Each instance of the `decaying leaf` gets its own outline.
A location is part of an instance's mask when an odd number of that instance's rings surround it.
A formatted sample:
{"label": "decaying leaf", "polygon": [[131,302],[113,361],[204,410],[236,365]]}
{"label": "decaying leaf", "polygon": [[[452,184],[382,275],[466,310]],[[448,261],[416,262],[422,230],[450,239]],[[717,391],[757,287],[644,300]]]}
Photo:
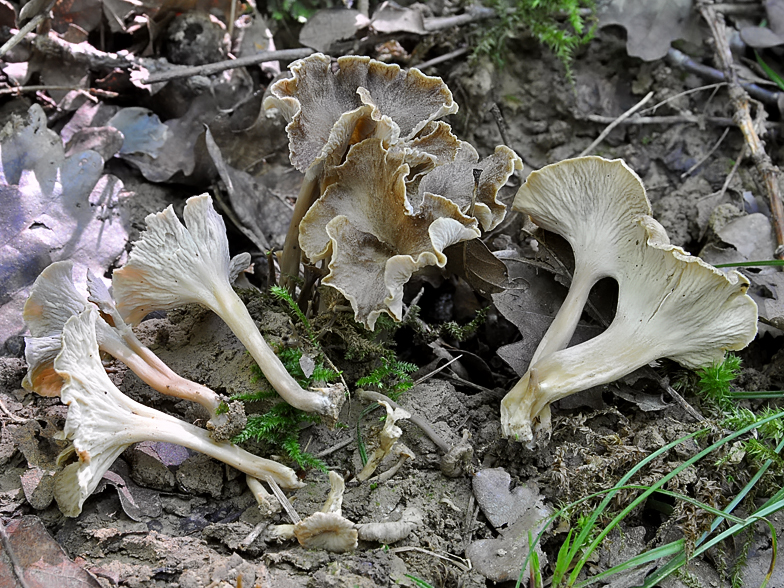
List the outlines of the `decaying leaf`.
{"label": "decaying leaf", "polygon": [[448,259],[447,266],[447,271],[463,278],[480,294],[484,296],[503,292],[508,280],[507,266],[493,254],[481,240],[474,239],[450,246],[444,252]]}
{"label": "decaying leaf", "polygon": [[[36,516],[29,515],[18,519],[11,520],[2,532],[7,535],[7,540],[0,542],[0,586],[6,587],[23,586],[30,588],[98,588],[102,586],[95,577],[69,558],[64,550],[51,536],[40,519]],[[24,583],[20,582],[20,574]]]}
{"label": "decaying leaf", "polygon": [[599,15],[599,26],[616,25],[623,26],[627,32],[627,51],[629,55],[651,61],[663,58],[667,53],[673,41],[682,39],[699,44],[703,38],[699,29],[700,19],[699,14],[692,10],[692,0],[654,0],[646,2],[640,2],[636,0],[612,0]]}
{"label": "decaying leaf", "polygon": [[368,19],[357,10],[339,7],[321,9],[311,16],[301,30],[298,41],[305,47],[311,47],[319,51],[328,52],[335,42],[352,38],[358,30],[368,25]]}
{"label": "decaying leaf", "polygon": [[0,224],[0,295],[4,303],[0,310],[0,344],[10,336],[24,333],[21,309],[33,282],[42,269],[54,261],[67,258],[90,268],[97,275],[103,275],[107,269],[124,251],[128,235],[116,206],[122,186],[117,178],[103,175],[104,161],[95,151],[87,151],[65,158],[61,138],[47,128],[45,113],[36,103],[30,109],[26,120],[16,119],[13,128],[6,127],[6,138],[0,145],[0,210],[4,211],[6,221]]}

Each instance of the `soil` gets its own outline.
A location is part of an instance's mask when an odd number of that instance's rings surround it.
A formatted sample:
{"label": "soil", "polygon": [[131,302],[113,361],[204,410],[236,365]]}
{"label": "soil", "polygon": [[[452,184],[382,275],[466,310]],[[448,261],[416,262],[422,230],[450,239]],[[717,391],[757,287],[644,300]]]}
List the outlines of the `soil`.
{"label": "soil", "polygon": [[[667,393],[659,378],[679,379],[685,372],[671,361],[644,368],[616,383],[569,397],[553,406],[553,436],[548,444],[532,449],[501,437],[499,403],[524,368],[536,342],[537,325],[521,332],[502,311],[519,291],[482,299],[458,279],[431,279],[410,283],[406,303],[422,289],[419,320],[430,325],[450,320],[468,321],[479,306],[491,305],[485,323],[466,342],[430,337],[412,320],[393,334],[398,359],[418,364],[414,380],[431,372],[448,357],[465,355],[448,369],[418,384],[399,398],[401,407],[425,417],[450,447],[468,430],[474,459],[457,478],[442,475],[440,449],[409,420],[400,421],[403,442],[415,455],[388,481],[359,483],[354,476],[362,469],[356,429],[372,444],[380,413],[364,414],[366,405],[355,398],[347,403],[335,428],[320,424],[302,426],[300,444],[347,480],[342,515],[358,524],[401,520],[405,509],[417,508],[424,521],[404,539],[389,546],[361,540],[356,551],[339,554],[266,539],[265,526],[290,522],[284,513],[264,515],[239,472],[203,456],[150,444],[129,448],[111,470],[115,475],[87,501],[79,518],[64,518],[53,501],[51,477],[62,443],[55,436],[67,413],[58,400],[36,396],[20,387],[26,368],[20,352],[0,358],[0,398],[11,417],[0,413],[0,512],[7,523],[27,515],[36,515],[69,556],[92,573],[102,586],[207,588],[220,586],[323,587],[417,585],[411,575],[438,587],[514,586],[527,550],[527,530],[538,521],[533,512],[546,512],[610,486],[648,453],[703,426]],[[500,105],[510,143],[526,167],[503,191],[507,204],[531,170],[581,153],[605,126],[586,120],[589,114],[617,117],[652,90],[654,104],[673,97],[656,114],[696,113],[727,118],[730,109],[723,93],[682,93],[707,83],[659,61],[648,63],[627,56],[622,34],[604,29],[573,61],[574,86],[565,78],[563,65],[531,39],[512,40],[503,70],[484,59],[473,65],[454,60],[427,71],[446,80],[461,108],[451,123],[460,137],[473,143],[484,157],[503,141],[489,105]],[[716,198],[744,144],[740,132],[714,125],[618,125],[593,153],[609,158],[623,158],[644,181],[657,219],[665,226],[672,242],[696,254],[718,240],[710,214],[723,203],[743,209],[743,193],[750,193],[758,211],[766,211],[760,179],[749,162],[742,163],[723,196]],[[195,306],[149,317],[137,330],[138,337],[178,373],[230,396],[258,390],[247,351],[216,316]],[[590,560],[587,572],[596,573],[665,541],[698,536],[710,518],[686,507],[648,503],[632,512]],[[173,203],[180,212],[184,196],[199,192],[185,185],[151,184],[120,162],[113,169],[125,182],[124,219],[134,240],[145,215]],[[720,466],[714,461],[685,470],[667,486],[721,507],[749,475],[747,462],[727,460]],[[741,355],[745,365],[739,385],[746,389],[784,389],[783,332],[768,326]],[[128,396],[191,422],[203,423],[208,415],[188,401],[172,401],[149,389],[119,362],[105,363],[113,381]],[[294,346],[303,336],[283,306],[247,293],[254,317],[268,340]],[[734,559],[741,548],[736,552],[711,550],[688,567],[689,574],[662,581],[661,587],[727,586],[722,559]],[[302,518],[321,509],[330,487],[326,473],[313,469],[301,473],[305,486],[288,497]],[[745,539],[751,544],[743,585],[759,585],[773,554],[768,529],[761,526]],[[491,249],[524,252],[532,244],[519,213],[512,213],[486,240]],[[602,285],[591,299],[596,312],[586,313],[583,338],[596,334],[613,314],[613,286]],[[677,466],[712,439],[685,443],[652,464],[637,481],[650,482]],[[348,361],[337,337],[324,347],[350,384],[367,371],[368,362]],[[552,561],[569,528],[564,521],[546,533],[540,559]],[[557,302],[566,292],[562,277],[541,272],[539,288]],[[610,581],[615,588],[637,585],[652,566]],[[784,554],[781,547],[771,586],[784,586]],[[231,234],[233,251],[253,247],[241,234]],[[710,409],[688,390],[685,400],[708,416]],[[782,479],[772,476],[756,497],[760,499]],[[627,496],[621,493],[608,512],[619,513]],[[277,245],[286,223],[268,234]],[[262,412],[268,404],[249,404],[248,414]],[[776,160],[779,146],[774,138],[767,145]],[[490,483],[476,473],[498,470]],[[279,124],[270,144],[285,139]],[[270,458],[268,446],[247,446]],[[772,520],[780,532],[784,523],[779,513]],[[386,471],[395,460],[386,460],[378,471]],[[255,529],[262,529],[250,543],[244,542]],[[582,507],[588,513],[598,502],[590,501]]]}

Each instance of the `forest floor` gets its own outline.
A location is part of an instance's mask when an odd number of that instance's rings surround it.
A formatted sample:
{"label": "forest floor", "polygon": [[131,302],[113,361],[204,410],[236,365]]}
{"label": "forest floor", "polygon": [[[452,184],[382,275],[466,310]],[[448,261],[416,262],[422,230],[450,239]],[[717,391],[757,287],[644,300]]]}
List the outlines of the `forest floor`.
{"label": "forest floor", "polygon": [[[289,521],[283,512],[265,518],[240,473],[211,459],[157,444],[129,447],[77,518],[65,518],[52,500],[51,475],[63,443],[55,438],[67,412],[57,398],[43,398],[21,388],[26,369],[19,328],[6,321],[5,356],[0,357],[0,514],[11,538],[2,544],[7,554],[17,540],[45,545],[43,526],[68,555],[33,550],[18,557],[32,565],[43,556],[52,577],[42,586],[215,587],[417,586],[416,578],[437,587],[514,586],[527,554],[529,526],[514,525],[535,512],[549,512],[611,486],[653,450],[709,425],[712,432],[678,446],[646,467],[631,483],[651,484],[721,436],[721,424],[712,406],[697,395],[693,377],[676,364],[665,359],[615,382],[568,397],[553,406],[553,438],[533,450],[502,437],[499,402],[525,370],[534,349],[568,289],[569,250],[552,239],[562,270],[538,269],[519,260],[534,258],[532,226],[511,209],[502,223],[482,238],[493,252],[505,252],[511,288],[484,298],[458,277],[429,274],[408,283],[404,303],[419,308],[398,327],[380,332],[374,341],[393,350],[397,360],[416,364],[415,386],[399,397],[401,407],[425,417],[451,447],[468,431],[474,459],[459,477],[442,475],[440,449],[411,421],[401,420],[402,441],[414,454],[390,480],[358,483],[354,475],[362,469],[358,433],[372,445],[382,411],[366,414],[367,404],[354,397],[345,405],[336,428],[310,423],[299,429],[300,446],[347,479],[342,515],[355,523],[394,521],[415,508],[422,521],[406,538],[387,546],[362,540],[355,551],[339,554],[269,540],[262,531],[248,543],[252,531]],[[775,249],[763,184],[751,161],[743,159],[744,137],[729,122],[733,114],[724,89],[661,60],[648,62],[628,56],[623,30],[606,27],[574,55],[571,84],[560,61],[531,37],[510,40],[502,69],[486,58],[470,63],[465,55],[424,70],[445,80],[461,110],[449,119],[455,133],[485,157],[506,140],[525,163],[501,191],[507,205],[531,170],[581,154],[608,124],[652,92],[646,107],[664,103],[646,116],[669,117],[659,124],[618,124],[590,154],[622,159],[642,178],[656,218],[676,244],[712,263],[772,258]],[[289,165],[283,121],[258,115],[271,73],[256,67],[201,79],[171,82],[154,95],[125,83],[119,96],[65,105],[65,93],[43,102],[51,127],[67,143],[79,129],[104,126],[123,109],[144,106],[168,124],[174,139],[157,157],[107,157],[102,171],[120,181],[104,214],[112,219],[103,274],[121,265],[144,226],[143,218],[172,204],[179,215],[187,197],[209,190],[239,210],[227,218],[232,253],[251,251],[257,271],[248,284],[263,290],[268,286],[267,261],[258,244],[280,248],[302,176]],[[211,312],[192,306],[150,317],[137,328],[138,337],[178,373],[227,395],[250,394],[258,389],[251,358],[230,330]],[[694,542],[713,518],[686,503],[671,503],[662,495],[632,510],[593,553],[580,578],[589,577],[649,549],[680,538]],[[708,551],[660,586],[726,586],[733,563],[745,556],[742,586],[757,586],[767,571],[774,548],[768,527],[762,526]],[[712,457],[684,470],[665,487],[722,509],[754,473],[749,460]],[[742,390],[784,390],[784,338],[777,328],[763,324],[757,337],[740,355],[743,367],[735,385]],[[263,293],[245,291],[243,295],[267,340],[294,347],[304,334],[282,303]],[[130,397],[194,423],[205,417],[187,401],[172,401],[148,388],[120,362],[105,359],[112,381]],[[204,147],[203,125],[208,123],[225,160],[264,186],[256,203],[229,198]],[[321,344],[350,386],[379,364],[378,356],[351,360],[350,344],[336,326]],[[604,281],[595,288],[576,337],[581,340],[599,333],[612,318],[618,289]],[[545,578],[570,527],[598,506],[599,497],[578,506],[544,533],[540,558]],[[300,471],[305,486],[288,497],[303,518],[320,509],[330,488],[325,471]],[[6,97],[0,109],[3,142],[22,127],[38,94]],[[6,77],[23,62],[53,85],[51,58],[29,43],[5,63]],[[784,285],[775,269],[748,270],[754,295],[775,305]],[[769,105],[767,152],[781,165],[781,129],[777,107]],[[741,505],[743,512],[781,488],[781,468],[762,479],[754,495]],[[487,318],[462,342],[438,326],[451,321],[465,325],[485,306]],[[657,561],[603,581],[616,588],[641,585]],[[616,495],[601,520],[606,522],[631,502],[632,490]],[[784,588],[784,554],[782,547],[770,586]],[[681,390],[690,411],[670,395],[666,383],[690,382]],[[141,142],[154,130],[148,120],[125,134]],[[233,219],[255,215],[257,226],[238,230]],[[39,258],[22,262],[34,276],[47,264]],[[489,107],[495,103],[502,113],[506,139]],[[696,48],[692,58],[710,61],[710,49]],[[250,403],[247,414],[262,413],[270,404]],[[269,445],[246,446],[270,458]],[[439,33],[433,46],[449,43],[448,33]],[[780,532],[784,525],[781,513],[770,518]],[[435,375],[429,374],[453,358],[459,359]]]}

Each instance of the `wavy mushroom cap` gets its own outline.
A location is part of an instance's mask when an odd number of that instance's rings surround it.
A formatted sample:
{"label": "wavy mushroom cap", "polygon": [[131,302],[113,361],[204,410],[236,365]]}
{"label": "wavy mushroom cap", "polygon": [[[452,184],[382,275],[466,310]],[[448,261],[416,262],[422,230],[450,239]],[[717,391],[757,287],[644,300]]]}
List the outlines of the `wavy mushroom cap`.
{"label": "wavy mushroom cap", "polygon": [[214,209],[209,194],[188,198],[183,214],[185,225],[179,221],[171,205],[161,212],[148,215],[145,220],[147,228],[132,250],[127,264],[113,273],[113,285],[118,311],[129,324],[138,324],[146,315],[155,310],[168,310],[190,303],[198,303],[209,307],[216,304],[216,289],[231,290],[229,279],[231,264],[224,220]]}
{"label": "wavy mushroom cap", "polygon": [[427,76],[415,68],[403,71],[398,65],[384,63],[361,56],[345,56],[337,59],[337,69],[333,71],[330,58],[322,54],[315,54],[293,63],[290,67],[293,77],[280,80],[270,88],[271,95],[264,102],[265,109],[277,108],[288,121],[287,132],[289,136],[291,163],[303,172],[319,161],[328,159],[333,153],[339,153],[338,159],[349,145],[371,136],[380,137],[390,142],[413,137],[429,122],[446,115],[457,112],[458,107],[446,85],[440,78]]}
{"label": "wavy mushroom cap", "polygon": [[337,513],[316,512],[305,519],[294,525],[294,535],[302,547],[309,548],[324,549],[331,552],[340,553],[354,550],[357,546],[358,534],[354,524]]}
{"label": "wavy mushroom cap", "polygon": [[300,245],[310,260],[317,261],[331,256],[329,275],[322,281],[342,292],[351,303],[356,319],[372,330],[378,316],[384,311],[397,320],[402,318],[403,287],[414,272],[428,265],[445,266],[447,260],[443,250],[450,245],[480,236],[476,220],[463,214],[455,203],[441,196],[426,194],[419,206],[413,209],[406,195],[405,181],[410,167],[382,146],[380,139],[368,139],[350,148],[344,164],[331,170],[329,186],[322,196],[310,209],[300,224]]}

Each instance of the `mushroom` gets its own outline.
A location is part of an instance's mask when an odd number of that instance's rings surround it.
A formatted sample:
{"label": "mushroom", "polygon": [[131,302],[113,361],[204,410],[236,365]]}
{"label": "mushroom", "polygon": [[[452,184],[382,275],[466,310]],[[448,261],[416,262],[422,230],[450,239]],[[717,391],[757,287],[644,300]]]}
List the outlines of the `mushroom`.
{"label": "mushroom", "polygon": [[[620,218],[618,227],[604,226],[598,229],[617,236],[608,250],[594,252],[599,257],[606,257],[613,262],[574,257],[581,263],[603,264],[603,273],[618,281],[619,295],[615,318],[603,333],[581,344],[539,355],[518,383],[504,398],[501,405],[501,418],[504,435],[523,441],[532,441],[534,427],[549,432],[549,404],[572,393],[613,381],[659,358],[667,357],[693,370],[723,361],[725,351],[742,349],[754,338],[757,328],[757,306],[746,293],[750,282],[736,271],[724,273],[670,243],[663,227],[650,216],[641,213],[632,223]],[[586,232],[593,236],[596,230],[589,220],[587,226],[576,224],[569,226],[571,238],[577,242],[574,232]],[[551,348],[563,347],[569,339],[557,331],[550,339]],[[573,204],[590,219],[590,207],[573,194]],[[571,319],[563,323],[570,329]]]}
{"label": "mushroom", "polygon": [[349,300],[355,313],[355,319],[372,331],[379,315],[384,311],[398,321],[402,318],[403,287],[414,272],[426,266],[445,267],[447,259],[442,250],[450,245],[480,236],[476,220],[463,214],[457,204],[442,196],[426,193],[417,207],[413,207],[407,197],[405,181],[410,169],[397,153],[385,149],[380,139],[370,138],[352,146],[343,164],[327,173],[327,188],[321,198],[310,208],[300,224],[300,245],[312,262],[330,258],[328,274],[322,282],[336,288]]}
{"label": "mushroom", "polygon": [[294,524],[271,526],[268,530],[268,538],[281,541],[296,538],[301,545],[306,548],[316,548],[339,553],[354,550],[357,545],[357,531],[354,524],[342,516],[342,503],[345,486],[343,478],[334,471],[329,471],[331,490],[321,510]]}
{"label": "mushroom", "polygon": [[412,531],[422,524],[423,520],[423,514],[417,507],[412,507],[404,510],[400,520],[387,522],[358,524],[356,526],[359,540],[378,542],[384,544],[389,544],[394,543],[408,537]]}
{"label": "mushroom", "polygon": [[101,364],[95,331],[98,312],[92,306],[67,320],[62,332],[62,349],[54,362],[54,368],[63,380],[61,395],[62,401],[69,406],[62,437],[72,441],[73,450],[64,454],[62,458],[75,451],[78,461],[67,466],[57,474],[55,485],[55,497],[62,512],[71,517],[78,515],[86,498],[95,490],[103,475],[119,455],[132,443],[144,441],[157,441],[177,444],[206,454],[259,479],[272,479],[285,488],[297,488],[303,486],[292,469],[276,462],[253,455],[232,444],[214,442],[204,430],[134,401],[120,392],[109,379]]}
{"label": "mushroom", "polygon": [[185,227],[178,219],[171,205],[165,211],[146,216],[147,228],[131,252],[129,262],[113,274],[114,293],[120,315],[131,324],[137,324],[152,310],[167,310],[190,303],[198,303],[214,311],[231,329],[249,351],[270,383],[286,402],[298,409],[323,415],[335,420],[345,397],[343,387],[339,385],[312,391],[303,390],[289,373],[261,335],[247,309],[230,285],[231,268],[224,222],[214,209],[209,194],[189,198],[184,209]]}
{"label": "mushroom", "polygon": [[150,350],[141,343],[116,310],[106,286],[88,271],[89,298],[85,298],[76,288],[73,281],[73,264],[69,261],[59,261],[48,266],[36,279],[23,311],[23,317],[33,336],[26,338],[25,354],[29,368],[23,382],[24,387],[45,396],[59,396],[62,380],[53,369],[53,361],[61,349],[61,332],[66,321],[94,303],[102,312],[96,323],[96,335],[100,349],[126,364],[143,381],[162,394],[197,402],[207,410],[211,417],[206,426],[217,441],[228,440],[244,428],[246,420],[241,402],[230,403],[228,412],[220,414],[218,410],[222,403],[221,397],[209,388],[181,377],[172,370]]}
{"label": "mushroom", "polygon": [[[330,58],[322,54],[314,54],[290,65],[293,77],[280,80],[270,87],[270,94],[264,101],[264,109],[277,108],[289,123],[286,129],[289,137],[291,163],[306,175],[297,200],[284,246],[280,272],[284,278],[297,275],[300,261],[298,237],[300,220],[323,191],[320,178],[325,168],[339,164],[350,145],[370,137],[378,137],[388,146],[399,141],[411,141],[423,130],[443,139],[443,128],[430,125],[433,120],[458,111],[451,93],[440,78],[426,76],[414,68],[402,72],[398,65],[384,63],[361,56],[345,56],[337,59],[337,69],[333,72]],[[433,128],[438,128],[441,132],[432,134]],[[451,144],[459,146],[455,139]]]}
{"label": "mushroom", "polygon": [[512,208],[530,216],[538,226],[562,236],[568,241],[574,252],[575,268],[568,294],[533,356],[531,365],[535,364],[539,358],[566,347],[572,338],[591,289],[599,280],[614,275],[619,258],[625,255],[624,248],[630,239],[637,239],[638,229],[634,221],[641,215],[651,215],[652,211],[642,181],[621,159],[611,161],[595,156],[567,160],[547,166],[530,174],[516,195]]}
{"label": "mushroom", "polygon": [[[411,414],[399,407],[393,409],[388,402],[378,401],[386,410],[387,414],[382,430],[378,433],[378,439],[379,445],[370,456],[364,467],[356,476],[359,481],[363,482],[370,478],[370,477],[383,460],[391,451],[396,442],[402,436],[402,431],[399,427],[395,425],[396,421],[409,418]],[[411,456],[411,451],[406,449]]]}

